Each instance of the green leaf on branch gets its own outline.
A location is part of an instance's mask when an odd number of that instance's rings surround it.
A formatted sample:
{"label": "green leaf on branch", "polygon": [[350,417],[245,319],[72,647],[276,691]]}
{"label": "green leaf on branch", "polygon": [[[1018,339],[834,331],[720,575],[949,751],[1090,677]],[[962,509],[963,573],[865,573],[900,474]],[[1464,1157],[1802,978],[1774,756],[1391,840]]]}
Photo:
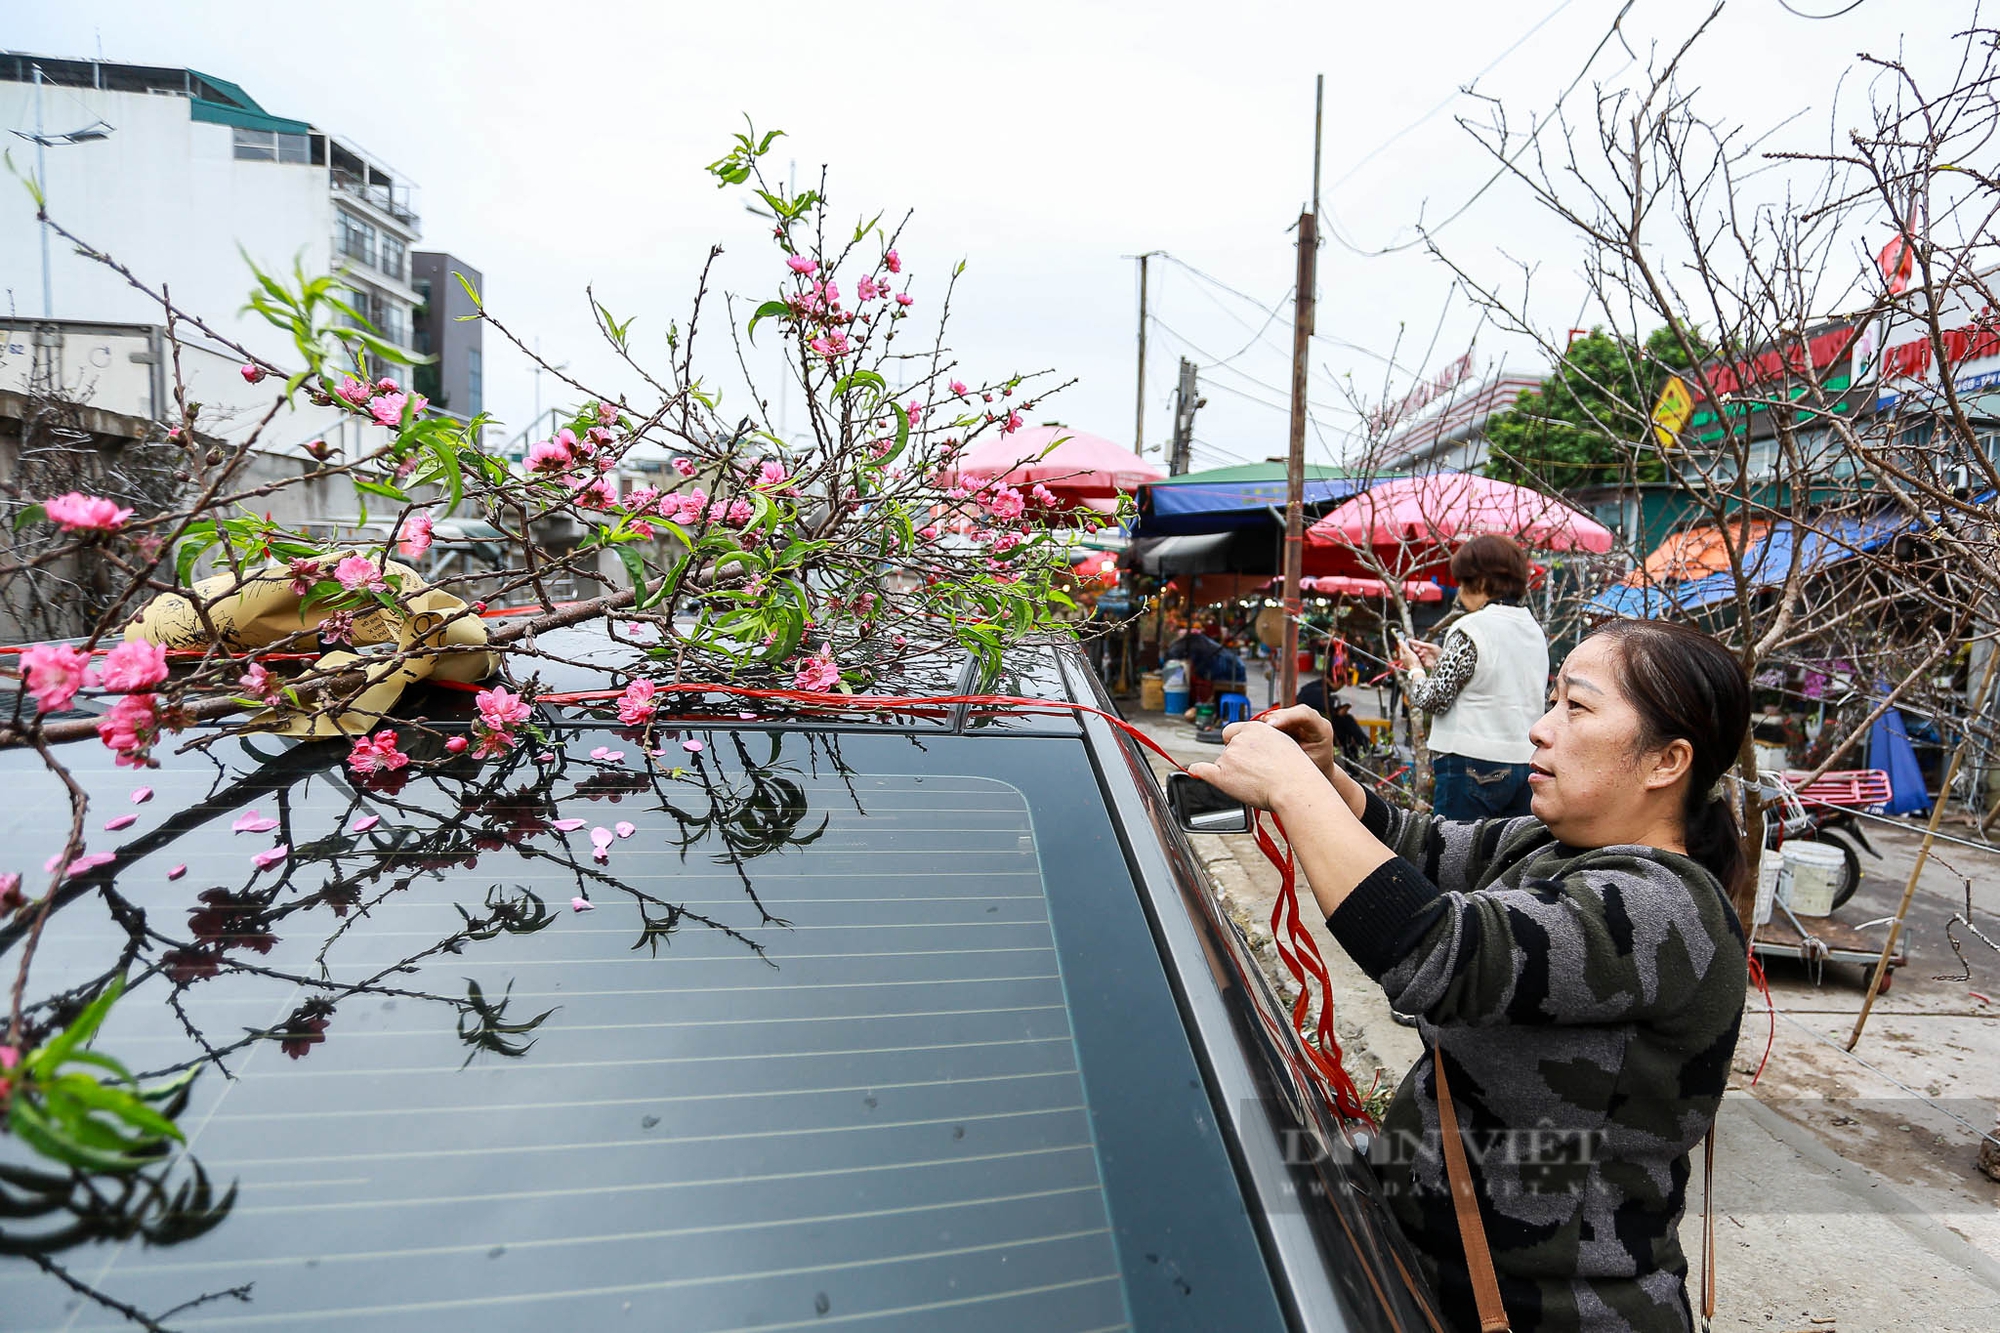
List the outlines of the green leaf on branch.
{"label": "green leaf on branch", "polygon": [[12,524],[13,531],[18,532],[31,524],[46,521],[46,509],[40,502],[24,507],[14,518]]}
{"label": "green leaf on branch", "polygon": [[[125,1173],[158,1159],[173,1141],[185,1142],[185,1136],[168,1114],[150,1104],[170,1101],[193,1077],[192,1071],[166,1086],[142,1089],[124,1065],[107,1055],[82,1049],[97,1033],[125,986],[123,974],[116,976],[62,1032],[22,1058],[7,1105],[8,1129],[35,1153],[84,1172]],[[85,1070],[104,1070],[112,1077],[106,1081]]]}
{"label": "green leaf on branch", "polygon": [[874,398],[877,400],[888,392],[886,382],[880,374],[864,369],[859,369],[850,373],[837,382],[832,391],[833,397],[840,397],[857,388],[869,388],[874,390]]}
{"label": "green leaf on branch", "polygon": [[758,321],[768,317],[782,317],[790,311],[785,302],[778,300],[771,300],[761,304],[751,317],[746,328],[746,333],[754,343],[754,332]]}

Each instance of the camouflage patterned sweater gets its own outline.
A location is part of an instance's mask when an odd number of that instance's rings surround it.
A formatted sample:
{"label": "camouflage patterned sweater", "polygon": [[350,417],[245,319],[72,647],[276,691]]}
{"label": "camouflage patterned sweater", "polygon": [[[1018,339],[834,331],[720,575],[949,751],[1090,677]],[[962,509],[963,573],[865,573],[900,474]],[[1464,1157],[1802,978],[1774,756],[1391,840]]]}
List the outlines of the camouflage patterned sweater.
{"label": "camouflage patterned sweater", "polygon": [[[1736,915],[1714,876],[1685,856],[1634,845],[1584,850],[1564,846],[1535,818],[1455,823],[1394,810],[1371,794],[1363,823],[1398,855],[1364,880],[1329,919],[1329,929],[1401,1012],[1415,1014],[1426,1046],[1443,1053],[1504,1301],[1516,1331],[1688,1330],[1692,1322],[1685,1284],[1689,1268],[1677,1237],[1695,1147],[1716,1115],[1735,1047],[1746,985],[1746,944]],[[1478,1328],[1439,1143],[1433,1069],[1427,1057],[1400,1084],[1371,1155],[1400,1223],[1421,1252],[1454,1327]]]}

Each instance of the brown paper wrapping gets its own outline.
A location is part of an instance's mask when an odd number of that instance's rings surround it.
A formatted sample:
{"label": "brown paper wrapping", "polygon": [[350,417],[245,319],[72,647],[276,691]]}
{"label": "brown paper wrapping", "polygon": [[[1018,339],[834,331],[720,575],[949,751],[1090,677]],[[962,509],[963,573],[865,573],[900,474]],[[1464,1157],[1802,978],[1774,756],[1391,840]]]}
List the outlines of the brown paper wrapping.
{"label": "brown paper wrapping", "polygon": [[[331,738],[365,733],[381,719],[411,683],[431,678],[467,683],[481,679],[494,669],[493,652],[448,652],[423,650],[483,648],[488,641],[485,625],[459,598],[429,587],[411,566],[385,560],[383,571],[402,578],[398,612],[378,608],[355,616],[352,639],[357,648],[383,650],[374,653],[339,650],[322,655],[313,668],[319,672],[361,671],[367,684],[344,713],[306,715],[290,709],[269,709],[254,721],[260,728],[296,737]],[[322,605],[302,615],[288,568],[274,563],[238,583],[235,574],[220,574],[197,582],[193,592],[210,607],[208,616],[223,647],[233,651],[255,650],[318,627],[333,612]],[[124,631],[127,641],[149,641],[175,649],[206,649],[212,638],[189,597],[162,593]],[[355,551],[334,551],[322,559],[327,568]],[[395,654],[412,654],[396,662]]]}

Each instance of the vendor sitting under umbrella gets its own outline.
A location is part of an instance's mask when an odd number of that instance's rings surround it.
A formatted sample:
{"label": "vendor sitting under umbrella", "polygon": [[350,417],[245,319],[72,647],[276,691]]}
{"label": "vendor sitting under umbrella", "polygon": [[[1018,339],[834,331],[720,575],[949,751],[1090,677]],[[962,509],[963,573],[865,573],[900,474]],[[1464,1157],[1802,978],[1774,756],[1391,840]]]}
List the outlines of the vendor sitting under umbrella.
{"label": "vendor sitting under umbrella", "polygon": [[1239,656],[1207,633],[1191,632],[1172,643],[1165,652],[1165,660],[1186,659],[1194,677],[1220,685],[1241,687],[1247,679],[1247,672]]}

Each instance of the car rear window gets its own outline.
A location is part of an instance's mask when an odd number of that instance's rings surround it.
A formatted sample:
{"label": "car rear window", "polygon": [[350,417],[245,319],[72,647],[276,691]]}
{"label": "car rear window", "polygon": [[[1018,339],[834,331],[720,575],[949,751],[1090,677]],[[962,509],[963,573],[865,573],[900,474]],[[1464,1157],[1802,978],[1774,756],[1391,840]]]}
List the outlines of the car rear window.
{"label": "car rear window", "polygon": [[[137,1069],[165,1072],[212,1047],[231,1076],[205,1069],[180,1120],[190,1144],[109,1214],[85,1201],[105,1182],[55,1178],[4,1139],[7,1244],[30,1243],[97,1290],[153,1314],[215,1292],[172,1324],[344,1329],[746,1328],[1071,1329],[1276,1326],[1279,1319],[1249,1221],[1082,743],[1051,738],[699,732],[666,739],[650,766],[641,742],[586,730],[548,764],[465,765],[356,790],[334,747],[228,744],[150,776],[154,799],[128,806],[132,777],[104,766],[81,773],[102,816],[137,808],[140,822],[91,846],[120,854],[109,883],[147,918],[146,958],[98,1044]],[[52,915],[30,997],[95,976],[127,936],[88,885]],[[0,1299],[7,1328],[129,1326],[21,1261],[2,1261]],[[12,780],[5,844],[34,866],[55,849],[65,809],[36,803],[54,784]],[[258,873],[250,856],[282,840],[290,858]],[[232,832],[253,808],[278,828]]]}

